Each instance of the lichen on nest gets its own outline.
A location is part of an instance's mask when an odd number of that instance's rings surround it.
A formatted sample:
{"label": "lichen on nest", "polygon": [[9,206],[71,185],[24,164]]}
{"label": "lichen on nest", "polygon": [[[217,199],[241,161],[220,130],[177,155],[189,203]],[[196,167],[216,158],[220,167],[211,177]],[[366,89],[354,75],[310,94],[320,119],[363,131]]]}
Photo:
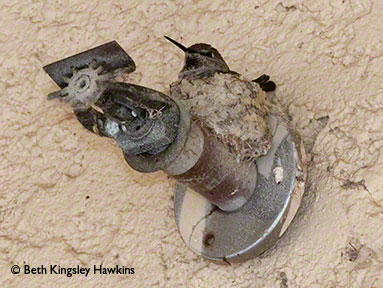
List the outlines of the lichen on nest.
{"label": "lichen on nest", "polygon": [[266,98],[266,93],[260,89],[259,85],[253,82],[248,81],[237,75],[233,74],[228,74],[216,73],[213,77],[197,79],[181,79],[171,85],[171,89],[172,95],[180,99],[189,110],[193,119],[198,120],[206,128],[213,133],[216,137],[229,146],[230,151],[236,154],[238,159],[246,161],[251,161],[262,155],[266,154],[271,145],[271,135],[266,122],[267,115],[271,108],[271,104]]}

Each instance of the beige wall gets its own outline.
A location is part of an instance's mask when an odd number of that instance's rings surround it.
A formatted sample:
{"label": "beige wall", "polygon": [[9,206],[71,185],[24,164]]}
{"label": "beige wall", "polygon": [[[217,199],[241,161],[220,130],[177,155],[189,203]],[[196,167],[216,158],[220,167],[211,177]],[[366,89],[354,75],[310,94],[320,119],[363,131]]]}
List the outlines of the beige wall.
{"label": "beige wall", "polygon": [[[0,6],[0,246],[0,287],[81,287],[118,287],[288,287],[313,287],[383,287],[383,157],[383,2],[370,0],[252,1],[73,1],[30,1],[2,0]],[[124,161],[120,151],[111,141],[99,138],[83,130],[68,108],[46,101],[46,95],[57,88],[41,68],[46,64],[114,39],[118,41],[137,63],[135,82],[166,92],[181,66],[182,53],[164,39],[162,35],[168,35],[188,45],[198,42],[207,42],[218,48],[232,69],[252,79],[265,72],[278,84],[277,97],[285,104],[302,133],[309,134],[303,128],[311,119],[329,115],[329,124],[319,135],[314,148],[315,157],[310,179],[311,185],[300,213],[283,239],[263,256],[243,264],[220,266],[203,260],[189,251],[180,238],[173,219],[171,183],[163,173],[143,175],[131,170]],[[35,266],[57,264],[63,267],[84,266],[103,263],[106,267],[116,264],[135,267],[136,275],[98,275],[66,277],[62,275],[11,275],[10,266],[25,263]]]}

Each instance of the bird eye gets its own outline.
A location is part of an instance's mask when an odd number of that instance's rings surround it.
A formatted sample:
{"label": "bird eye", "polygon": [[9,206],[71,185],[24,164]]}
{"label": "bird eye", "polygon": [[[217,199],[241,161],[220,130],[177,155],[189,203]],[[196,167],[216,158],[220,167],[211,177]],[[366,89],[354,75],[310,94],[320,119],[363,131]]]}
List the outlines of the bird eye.
{"label": "bird eye", "polygon": [[214,56],[215,55],[211,52],[207,52],[203,54],[207,55],[206,56],[213,58]]}

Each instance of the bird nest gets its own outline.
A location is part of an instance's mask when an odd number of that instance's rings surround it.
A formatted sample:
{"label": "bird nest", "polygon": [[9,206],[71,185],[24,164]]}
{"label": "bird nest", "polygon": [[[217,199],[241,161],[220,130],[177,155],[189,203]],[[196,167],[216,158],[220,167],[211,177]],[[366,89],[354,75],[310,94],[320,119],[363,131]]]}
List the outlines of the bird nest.
{"label": "bird nest", "polygon": [[219,139],[229,147],[230,151],[236,154],[238,160],[248,161],[253,160],[267,153],[271,145],[271,135],[266,120],[268,114],[271,108],[271,104],[266,98],[265,92],[261,90],[258,84],[246,80],[239,76],[231,74],[222,74],[216,73],[214,76],[200,79],[182,79],[172,84],[171,88],[173,96],[179,98],[189,110],[193,119],[198,120],[205,128],[209,130]]}

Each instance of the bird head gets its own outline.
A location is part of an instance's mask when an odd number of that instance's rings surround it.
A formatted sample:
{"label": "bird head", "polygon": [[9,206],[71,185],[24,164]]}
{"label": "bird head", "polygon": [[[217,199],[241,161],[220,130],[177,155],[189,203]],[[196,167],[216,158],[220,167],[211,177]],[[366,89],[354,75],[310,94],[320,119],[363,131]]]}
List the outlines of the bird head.
{"label": "bird head", "polygon": [[230,72],[230,69],[219,52],[215,48],[208,44],[202,43],[195,44],[187,48],[181,44],[174,40],[166,36],[165,37],[166,39],[175,45],[182,50],[185,54],[185,62],[183,67],[179,74],[179,78],[201,78],[205,77],[210,76],[217,72],[226,73]]}

